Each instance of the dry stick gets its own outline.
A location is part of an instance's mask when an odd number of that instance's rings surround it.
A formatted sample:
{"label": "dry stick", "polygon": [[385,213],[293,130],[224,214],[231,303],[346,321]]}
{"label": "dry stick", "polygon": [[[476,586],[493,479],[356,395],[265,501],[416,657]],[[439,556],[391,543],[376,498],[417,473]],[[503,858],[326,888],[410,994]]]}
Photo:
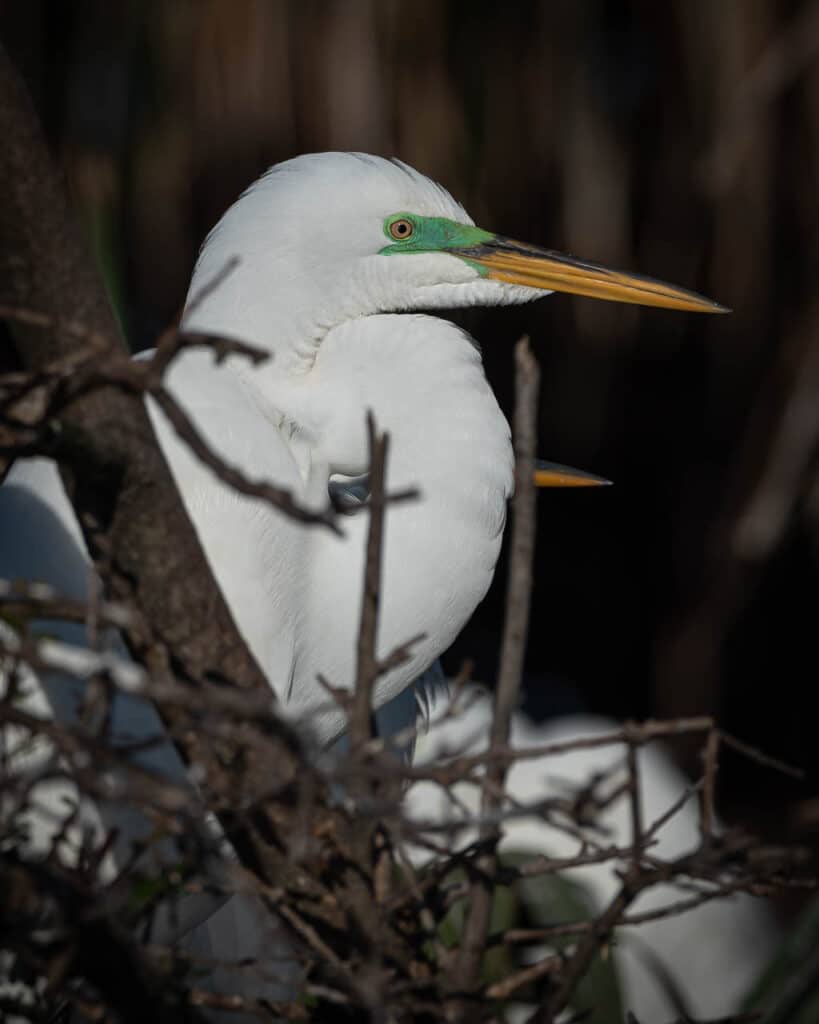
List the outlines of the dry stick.
{"label": "dry stick", "polygon": [[549,956],[530,966],[525,967],[495,983],[488,988],[486,994],[490,999],[507,999],[520,988],[548,974],[556,974],[561,969],[563,961],[560,956]]}
{"label": "dry stick", "polygon": [[700,817],[700,827],[704,839],[709,839],[713,834],[715,815],[714,811],[715,803],[715,792],[720,736],[718,730],[712,729],[708,735],[703,755],[704,769],[704,781],[701,800]]}
{"label": "dry stick", "polygon": [[230,354],[249,360],[255,368],[273,359],[272,354],[256,345],[211,333],[189,331],[176,328],[170,328],[162,334],[157,342],[153,356],[148,360],[138,364],[147,368],[153,381],[160,382],[168,368],[179,354],[190,349],[205,348],[211,351],[216,365],[222,365]]}
{"label": "dry stick", "polygon": [[[364,753],[366,745],[373,739],[373,693],[378,676],[389,667],[390,662],[379,663],[376,650],[379,609],[386,488],[386,463],[390,435],[378,433],[372,412],[367,412],[370,477],[369,522],[366,551],[361,615],[358,635],[356,684],[352,699],[349,724],[351,750],[358,754]],[[367,828],[362,834],[362,857],[370,848],[373,861],[373,885],[376,904],[383,905],[388,900],[393,864],[391,846],[387,832],[378,826],[373,833]],[[398,664],[406,659],[409,644],[399,648]],[[374,777],[370,781],[371,796],[377,796],[379,787]]]}
{"label": "dry stick", "polygon": [[677,814],[693,795],[701,792],[705,781],[701,779],[695,783],[688,785],[666,811],[653,821],[643,836],[645,843],[652,842],[657,834],[671,818]]}
{"label": "dry stick", "polygon": [[779,759],[770,756],[750,745],[725,732],[724,730],[720,730],[720,739],[723,744],[735,750],[745,757],[763,766],[800,781],[805,778],[805,771]]}
{"label": "dry stick", "polygon": [[[728,897],[739,892],[747,892],[750,883],[743,879],[733,883],[719,883],[718,887],[692,896],[673,901],[652,910],[631,914],[623,914],[615,923],[618,928],[641,925],[670,917],[675,917],[711,902]],[[553,939],[584,935],[599,927],[599,923],[593,920],[567,922],[541,928],[521,928],[511,929],[503,935],[502,942],[508,944],[518,944],[549,941]],[[603,944],[603,937],[598,939],[599,945]],[[647,887],[652,883],[645,883]]]}
{"label": "dry stick", "polygon": [[[662,720],[650,720],[596,736],[582,737],[572,740],[552,742],[536,746],[487,751],[472,755],[459,755],[441,764],[408,766],[405,770],[406,779],[430,781],[445,786],[466,778],[477,768],[494,761],[510,764],[552,756],[570,751],[593,749],[620,743],[638,742],[642,744],[654,739],[696,733],[708,733],[714,726],[714,720],[709,715],[689,718]],[[798,780],[805,779],[804,771],[772,757],[720,730],[721,742],[754,761]]]}
{"label": "dry stick", "polygon": [[[515,347],[516,377],[515,446],[516,461],[512,535],[505,618],[498,683],[495,695],[489,750],[490,757],[508,749],[511,720],[520,688],[528,626],[535,530],[535,498],[534,475],[537,435],[537,407],[539,388],[539,368],[529,348],[528,337],[522,337]],[[472,990],[477,985],[490,921],[494,878],[497,872],[496,847],[501,835],[499,824],[492,822],[502,803],[508,762],[499,757],[487,763],[482,799],[480,839],[488,842],[488,853],[477,860],[478,873],[471,885],[461,947],[455,973],[455,985],[462,991]],[[467,1009],[463,1004],[453,1007],[454,1019],[463,1019]]]}
{"label": "dry stick", "polygon": [[[630,915],[624,913],[641,892],[659,882],[672,880],[676,874],[687,872],[696,856],[667,863],[654,862],[654,867],[643,871],[630,867],[624,877],[619,891],[600,915],[591,921],[560,927],[563,934],[570,928],[582,929],[583,934],[573,954],[568,960],[559,984],[532,1020],[542,1024],[552,1024],[568,1004],[577,985],[589,968],[594,957],[604,945],[616,927],[623,925],[635,925],[662,918],[672,916],[733,892],[747,890],[751,880],[743,878],[733,882],[717,883],[717,888],[652,910]],[[708,856],[713,850],[705,838],[701,852]],[[722,855],[709,866],[717,870]]]}
{"label": "dry stick", "polygon": [[[697,717],[667,720],[651,720],[602,734],[514,749],[508,747],[497,751],[490,750],[474,755],[459,755],[442,765],[437,764],[412,766],[406,770],[407,777],[416,780],[434,781],[444,784],[460,781],[468,772],[485,764],[496,762],[507,764],[551,756],[571,751],[585,750],[630,742],[631,738],[642,743],[661,737],[671,737],[710,730],[715,724],[710,716]],[[785,766],[790,774],[798,770]],[[727,737],[722,733],[724,742],[728,742]]]}
{"label": "dry stick", "polygon": [[372,738],[372,697],[379,670],[376,652],[376,638],[380,597],[381,560],[384,516],[385,470],[389,439],[387,434],[378,435],[372,412],[367,413],[370,465],[370,516],[366,552],[362,606],[357,647],[357,672],[349,725],[351,748],[357,751]]}
{"label": "dry stick", "polygon": [[165,388],[157,386],[148,388],[148,393],[161,409],[176,433],[181,438],[200,461],[214,471],[215,475],[238,493],[260,498],[297,521],[306,524],[324,524],[337,534],[341,533],[336,521],[335,513],[329,509],[314,511],[298,504],[288,489],[278,487],[264,480],[252,480],[237,468],[223,460],[206,442],[190,417]]}
{"label": "dry stick", "polygon": [[[637,743],[631,742],[627,746],[628,788],[630,806],[632,841],[632,870],[639,871],[644,835],[643,828],[640,783],[637,756]],[[627,730],[632,723],[627,723]]]}
{"label": "dry stick", "polygon": [[582,938],[567,963],[559,984],[533,1019],[540,1024],[553,1024],[562,1010],[568,1005],[577,985],[586,973],[592,961],[620,920],[626,908],[648,882],[641,883],[628,875],[620,890],[600,916],[588,924]]}

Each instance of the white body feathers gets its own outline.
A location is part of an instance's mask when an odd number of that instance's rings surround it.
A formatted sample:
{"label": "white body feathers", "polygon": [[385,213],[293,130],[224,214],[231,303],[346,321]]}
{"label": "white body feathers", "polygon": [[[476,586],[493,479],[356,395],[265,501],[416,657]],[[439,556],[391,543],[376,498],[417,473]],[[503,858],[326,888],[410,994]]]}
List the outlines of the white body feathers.
{"label": "white body feathers", "polygon": [[[657,974],[657,964],[671,976],[695,1019],[714,1019],[738,1012],[747,993],[777,950],[781,934],[767,901],[742,893],[707,903],[691,911],[620,930],[612,947],[626,1010],[631,1010],[639,1021],[668,1021],[680,1016]],[[511,808],[533,807],[587,785],[596,774],[608,778],[607,793],[627,778],[623,747],[615,745],[517,761],[511,765],[506,786]],[[487,749],[492,712],[492,699],[475,688],[466,688],[459,701],[464,711],[437,725],[434,716],[429,732],[419,738],[415,759],[419,766],[461,754],[476,754]],[[453,853],[477,839],[474,824],[480,813],[480,791],[475,785],[457,784],[450,793],[431,783],[419,782],[410,787],[405,802],[408,817],[418,822],[452,825],[452,832],[444,836]],[[689,784],[659,741],[638,750],[643,822],[647,828],[660,818],[684,795]],[[582,841],[546,823],[541,814],[520,814],[505,822],[501,852],[569,859],[578,855]],[[617,730],[618,722],[581,714],[537,724],[521,713],[514,713],[509,746],[516,749],[571,742]],[[694,851],[700,843],[698,803],[693,795],[659,830],[651,853],[669,861]],[[621,882],[611,861],[561,872],[585,888],[597,913],[601,913],[619,892]],[[631,836],[630,805],[625,795],[607,808],[598,821],[606,831],[588,830],[589,838],[604,845],[627,847]],[[663,907],[691,896],[691,889],[669,883],[647,889],[629,910],[636,914]],[[428,851],[417,849],[415,861],[425,864],[430,858]]]}
{"label": "white body feathers", "polygon": [[[384,219],[401,210],[473,223],[446,191],[405,165],[363,155],[332,153],[297,158],[272,169],[238,200],[208,237],[192,279],[190,296],[200,295],[234,257],[239,262],[232,273],[185,314],[185,328],[239,339],[269,351],[271,359],[257,368],[237,356],[217,367],[207,351],[185,352],[173,364],[166,383],[216,451],[250,475],[288,488],[305,504],[325,504],[330,476],[356,476],[368,471],[366,412],[392,435],[388,487],[419,487],[421,499],[389,509],[386,531],[382,612],[377,643],[381,656],[418,633],[426,634],[407,663],[379,681],[375,699],[378,707],[402,693],[452,641],[487,590],[499,550],[514,467],[509,430],[485,378],[477,348],[463,332],[442,319],[398,311],[529,300],[543,292],[484,279],[462,259],[442,253],[385,254]],[[207,556],[242,633],[284,706],[305,719],[322,744],[343,731],[343,715],[318,682],[319,673],[336,686],[351,687],[364,561],[365,514],[349,516],[341,539],[318,527],[304,528],[261,501],[242,497],[216,479],[177,438],[161,414],[149,404],[152,421]],[[78,530],[55,471],[23,461],[13,468],[7,486],[28,492],[31,501],[48,500],[76,550],[63,560],[77,567]],[[19,561],[11,503],[0,496],[0,529]],[[84,580],[75,579],[73,589],[84,591]]]}

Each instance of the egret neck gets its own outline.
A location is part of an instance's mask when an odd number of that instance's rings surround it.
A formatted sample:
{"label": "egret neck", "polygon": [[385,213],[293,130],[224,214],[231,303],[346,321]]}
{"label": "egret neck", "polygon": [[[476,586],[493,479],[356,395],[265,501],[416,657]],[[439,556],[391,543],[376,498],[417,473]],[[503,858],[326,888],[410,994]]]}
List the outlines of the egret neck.
{"label": "egret neck", "polygon": [[[306,493],[326,498],[331,475],[359,476],[369,470],[366,410],[372,412],[379,427],[391,436],[386,482],[391,491],[418,488],[419,499],[388,508],[382,569],[382,599],[377,652],[382,657],[409,638],[407,623],[426,637],[413,648],[411,661],[378,682],[377,703],[381,704],[402,690],[408,673],[419,676],[453,640],[489,586],[499,551],[513,479],[513,455],[509,427],[486,380],[478,348],[466,334],[449,322],[428,315],[381,315],[348,321],[327,332],[310,373],[283,379],[258,371],[253,377],[262,402],[289,423],[290,445],[305,477]],[[315,528],[304,539],[301,638],[322,637],[322,644],[296,642],[294,676],[314,678],[319,674],[339,685],[349,686],[355,675],[355,636],[360,609],[368,516],[361,512],[342,519],[343,537]],[[344,716],[322,691],[304,689],[287,694],[292,710],[304,712],[325,736],[341,730]]]}

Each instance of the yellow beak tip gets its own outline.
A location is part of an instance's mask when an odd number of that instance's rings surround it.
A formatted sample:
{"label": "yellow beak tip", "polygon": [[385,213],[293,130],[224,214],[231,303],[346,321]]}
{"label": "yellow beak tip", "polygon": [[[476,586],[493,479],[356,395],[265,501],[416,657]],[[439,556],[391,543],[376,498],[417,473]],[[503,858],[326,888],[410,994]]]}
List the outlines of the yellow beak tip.
{"label": "yellow beak tip", "polygon": [[580,470],[554,463],[540,462],[535,469],[534,478],[535,486],[539,488],[567,488],[612,486],[612,481]]}

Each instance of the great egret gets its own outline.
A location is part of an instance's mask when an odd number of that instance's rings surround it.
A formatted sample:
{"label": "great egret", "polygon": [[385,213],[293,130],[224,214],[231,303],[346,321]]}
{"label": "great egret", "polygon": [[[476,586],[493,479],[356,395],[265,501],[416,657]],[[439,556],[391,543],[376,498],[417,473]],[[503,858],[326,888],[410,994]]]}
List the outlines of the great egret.
{"label": "great egret", "polygon": [[[302,502],[322,505],[332,483],[343,486],[368,472],[366,410],[392,435],[389,486],[418,486],[422,500],[389,508],[385,542],[378,647],[381,654],[423,632],[409,659],[379,680],[374,697],[384,733],[398,730],[414,720],[413,682],[430,668],[460,630],[489,587],[501,541],[514,470],[509,429],[484,374],[478,347],[464,331],[428,312],[456,307],[527,302],[553,290],[697,312],[722,309],[694,293],[638,276],[620,273],[480,230],[444,189],[405,164],[363,154],[325,153],[303,156],[275,166],[244,193],[209,234],[196,265],[189,295],[198,295],[237,257],[236,269],[183,316],[183,328],[235,338],[266,349],[273,359],[256,369],[237,357],[217,367],[208,351],[187,351],[172,366],[166,384],[216,451],[249,474],[291,489]],[[319,673],[339,687],[352,685],[366,516],[347,516],[342,537],[301,526],[258,500],[242,497],[220,481],[176,437],[159,410],[148,402],[153,425],[219,585],[242,634],[285,708],[308,723],[319,744],[330,743],[344,729],[344,716],[317,681]],[[0,492],[0,577],[45,579],[62,593],[81,598],[87,593],[88,565],[82,537],[54,466],[43,458],[16,462]],[[153,710],[131,699],[114,702],[113,729],[138,739],[161,729]],[[31,694],[35,711],[69,721],[82,692],[63,681]],[[141,759],[177,777],[185,776],[172,750],[140,755]],[[146,830],[136,819],[120,827],[121,846]],[[83,644],[82,629],[49,624],[49,631]]]}
{"label": "great egret", "polygon": [[[380,679],[374,699],[379,708],[402,693],[449,646],[489,587],[498,554],[513,477],[509,428],[485,379],[477,346],[465,332],[425,311],[468,306],[527,302],[553,290],[655,306],[713,312],[722,308],[692,292],[516,242],[477,227],[445,190],[405,164],[363,154],[325,153],[297,157],[274,167],[244,193],[210,233],[196,265],[189,295],[197,294],[235,257],[238,267],[182,319],[184,328],[250,341],[274,357],[257,369],[236,358],[217,368],[208,352],[187,352],[171,368],[168,385],[214,448],[245,470],[289,488],[305,503],[325,503],[331,478],[359,477],[369,469],[364,412],[369,409],[393,438],[389,474],[390,487],[418,486],[423,500],[390,509],[383,566],[383,599],[378,641],[381,653],[422,632],[409,660]],[[258,501],[238,496],[222,483],[177,439],[160,412],[149,403],[153,424],[213,570],[245,638],[283,704],[308,722],[320,742],[328,742],[344,728],[343,714],[316,680],[319,674],[343,687],[354,677],[355,633],[366,517],[350,516],[342,538],[302,527]],[[52,467],[39,461],[15,465],[8,483],[46,502],[79,544],[77,528]],[[4,546],[12,545],[19,526],[6,515],[0,523]]]}

